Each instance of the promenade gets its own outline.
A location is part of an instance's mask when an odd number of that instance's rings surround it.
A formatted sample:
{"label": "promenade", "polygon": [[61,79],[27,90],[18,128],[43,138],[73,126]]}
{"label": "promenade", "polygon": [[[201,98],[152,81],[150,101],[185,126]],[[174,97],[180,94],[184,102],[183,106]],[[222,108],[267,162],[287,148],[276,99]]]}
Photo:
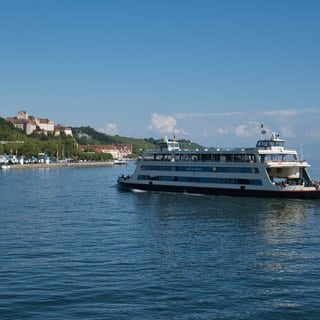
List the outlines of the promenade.
{"label": "promenade", "polygon": [[84,167],[82,168],[91,167],[96,167],[109,166],[114,165],[114,161],[88,161],[84,162],[66,162],[50,163],[48,164],[44,163],[24,164],[16,164],[10,165],[10,170],[34,169],[39,169],[46,168],[50,169],[51,168],[61,168]]}

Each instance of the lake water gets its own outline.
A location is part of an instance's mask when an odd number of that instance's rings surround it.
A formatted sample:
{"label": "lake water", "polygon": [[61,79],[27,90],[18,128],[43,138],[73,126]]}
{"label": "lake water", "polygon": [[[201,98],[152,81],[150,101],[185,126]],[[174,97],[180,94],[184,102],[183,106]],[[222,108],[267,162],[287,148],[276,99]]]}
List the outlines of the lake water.
{"label": "lake water", "polygon": [[320,256],[320,201],[311,201],[195,196],[182,194],[120,192],[116,187],[117,175],[132,173],[133,166],[123,167],[39,169],[15,171],[0,171],[0,289],[0,319],[228,319],[318,319],[320,314],[320,278],[319,274]]}

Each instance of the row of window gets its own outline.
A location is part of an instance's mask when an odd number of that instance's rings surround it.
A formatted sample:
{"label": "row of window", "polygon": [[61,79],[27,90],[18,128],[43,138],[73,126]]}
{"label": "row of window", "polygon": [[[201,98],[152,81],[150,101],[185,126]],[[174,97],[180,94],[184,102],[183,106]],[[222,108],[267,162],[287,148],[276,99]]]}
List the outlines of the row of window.
{"label": "row of window", "polygon": [[145,157],[144,160],[165,161],[190,161],[213,162],[256,162],[256,158],[254,154],[234,154],[230,153],[226,154],[196,154],[198,153],[192,154],[179,154],[181,153],[167,154],[153,154],[153,158]]}
{"label": "row of window", "polygon": [[184,182],[203,183],[224,184],[250,185],[262,185],[262,181],[259,179],[248,179],[226,178],[219,178],[197,177],[191,177],[169,176],[157,176],[143,175],[139,175],[137,180],[159,181],[169,181]]}
{"label": "row of window", "polygon": [[166,165],[168,166],[160,165],[141,165],[141,170],[163,171],[167,171],[200,172],[207,172],[228,173],[259,173],[259,169],[255,167],[224,167],[192,166],[184,166]]}
{"label": "row of window", "polygon": [[278,147],[284,147],[284,141],[282,140],[275,141],[273,140],[260,140],[258,141],[256,146],[259,148],[263,147],[266,148],[277,146]]}

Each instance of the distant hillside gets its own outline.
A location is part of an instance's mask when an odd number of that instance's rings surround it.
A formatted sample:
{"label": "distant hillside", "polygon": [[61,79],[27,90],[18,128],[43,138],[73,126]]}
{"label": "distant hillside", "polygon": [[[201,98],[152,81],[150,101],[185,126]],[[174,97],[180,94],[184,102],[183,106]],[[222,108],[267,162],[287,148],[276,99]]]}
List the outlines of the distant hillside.
{"label": "distant hillside", "polygon": [[90,127],[73,127],[72,129],[73,135],[76,140],[78,144],[84,145],[89,144],[131,144],[133,148],[134,155],[138,155],[142,149],[147,148],[154,148],[155,146],[153,143],[145,139],[140,139],[124,137],[118,136],[119,135],[113,136],[107,135],[103,133],[99,132],[94,129]]}
{"label": "distant hillside", "polygon": [[[28,156],[35,156],[40,152],[44,152],[52,157],[57,156],[55,155],[70,157],[77,154],[77,144],[85,145],[90,144],[131,144],[133,148],[133,155],[134,157],[138,156],[143,149],[150,148],[154,148],[159,140],[152,138],[139,139],[130,137],[117,136],[111,136],[97,131],[90,127],[72,127],[73,137],[62,135],[55,137],[53,135],[35,134],[30,136],[26,135],[23,131],[14,127],[11,123],[0,117],[0,146],[0,154],[14,154]],[[202,148],[201,146],[188,140],[178,140],[182,149],[191,148]]]}
{"label": "distant hillside", "polygon": [[[124,137],[116,135],[117,136],[112,136],[99,132],[94,129],[90,127],[74,127],[72,129],[73,135],[77,142],[78,143],[83,145],[90,144],[132,144],[133,148],[133,154],[138,155],[142,149],[149,148],[154,148],[159,140],[155,140],[154,138],[149,138],[141,139],[129,137]],[[178,140],[180,144],[181,148],[203,148],[199,144],[193,143],[188,140]]]}

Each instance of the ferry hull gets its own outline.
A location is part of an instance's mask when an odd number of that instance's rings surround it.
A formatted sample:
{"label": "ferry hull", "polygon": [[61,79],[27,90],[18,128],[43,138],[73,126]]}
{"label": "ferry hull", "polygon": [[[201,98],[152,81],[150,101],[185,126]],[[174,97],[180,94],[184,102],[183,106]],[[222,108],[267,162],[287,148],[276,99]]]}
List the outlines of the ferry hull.
{"label": "ferry hull", "polygon": [[187,193],[193,194],[214,195],[230,196],[253,197],[283,198],[300,199],[320,199],[320,191],[309,191],[273,191],[263,190],[241,189],[212,188],[208,187],[180,186],[176,185],[150,184],[140,184],[131,182],[127,180],[125,181],[118,179],[118,186],[120,189],[128,191],[136,189],[139,190],[151,191],[164,192]]}

